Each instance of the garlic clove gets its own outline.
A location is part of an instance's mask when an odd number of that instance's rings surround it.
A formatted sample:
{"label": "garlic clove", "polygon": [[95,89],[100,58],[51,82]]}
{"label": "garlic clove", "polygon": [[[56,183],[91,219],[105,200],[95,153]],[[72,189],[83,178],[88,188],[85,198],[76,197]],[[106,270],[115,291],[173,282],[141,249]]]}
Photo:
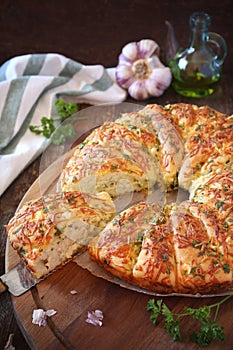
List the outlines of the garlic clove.
{"label": "garlic clove", "polygon": [[135,80],[132,74],[132,71],[131,66],[130,66],[123,64],[119,64],[116,70],[116,80],[119,85],[126,89],[130,88],[129,87],[134,81]]}
{"label": "garlic clove", "polygon": [[125,48],[122,49],[122,53],[125,58],[130,61],[135,61],[133,60],[137,59],[138,55],[138,50],[137,43],[135,42],[131,42],[133,43],[129,43],[123,47]]}
{"label": "garlic clove", "polygon": [[169,86],[171,84],[172,76],[170,69],[167,67],[163,68],[158,68],[153,70],[150,76],[146,81],[145,79],[145,87],[150,95],[153,96],[161,96],[164,92]]}
{"label": "garlic clove", "polygon": [[165,68],[165,65],[162,63],[157,55],[153,55],[147,59],[149,64],[150,64],[151,69],[160,68]]}
{"label": "garlic clove", "polygon": [[138,53],[139,51],[140,58],[146,58],[150,57],[153,53],[156,53],[156,55],[159,55],[159,50],[160,52],[159,46],[156,42],[150,39],[143,39],[137,43],[138,47]]}
{"label": "garlic clove", "polygon": [[150,96],[148,91],[145,86],[145,81],[143,80],[139,80],[135,81],[129,86],[128,91],[129,95],[133,98],[137,100],[144,100],[148,98]]}
{"label": "garlic clove", "polygon": [[119,56],[118,60],[119,64],[124,64],[129,66],[130,68],[131,66],[133,62],[132,62],[127,59],[128,58],[124,56],[122,52]]}

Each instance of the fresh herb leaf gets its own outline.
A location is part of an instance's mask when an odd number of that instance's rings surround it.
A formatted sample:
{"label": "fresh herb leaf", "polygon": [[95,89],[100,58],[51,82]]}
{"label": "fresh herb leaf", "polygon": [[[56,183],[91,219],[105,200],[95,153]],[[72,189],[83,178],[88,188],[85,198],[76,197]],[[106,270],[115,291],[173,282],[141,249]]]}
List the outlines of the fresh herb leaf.
{"label": "fresh herb leaf", "polygon": [[185,307],[184,310],[186,314],[192,316],[196,319],[198,320],[202,320],[210,317],[210,313],[211,309],[210,306],[205,306],[198,308],[199,309]]}
{"label": "fresh herb leaf", "polygon": [[36,126],[30,125],[29,128],[30,131],[38,135],[42,134],[45,138],[50,138],[55,129],[54,122],[54,121],[51,117],[50,119],[46,117],[42,117],[41,120],[41,124],[40,126]]}
{"label": "fresh herb leaf", "polygon": [[162,306],[162,315],[164,316],[165,320],[164,328],[171,336],[173,340],[181,340],[182,338],[180,330],[179,325],[178,317],[167,307],[165,303],[163,303]]}
{"label": "fresh herb leaf", "polygon": [[230,273],[231,269],[230,271],[230,267],[228,263],[226,263],[222,265],[222,267],[225,273]]}
{"label": "fresh herb leaf", "polygon": [[62,118],[62,122],[63,121],[74,114],[78,112],[78,108],[76,103],[73,102],[67,103],[63,100],[61,99],[57,99],[55,103],[56,109],[57,107],[58,115]]}
{"label": "fresh herb leaf", "polygon": [[224,210],[224,204],[226,204],[222,201],[216,201],[215,204],[218,209],[223,210]]}
{"label": "fresh herb leaf", "polygon": [[[76,113],[77,113],[78,109],[77,104],[73,102],[68,103],[61,99],[58,99],[55,103],[59,117],[59,119],[48,118],[44,116],[41,119],[41,125],[37,126],[31,125],[29,126],[29,130],[37,135],[43,135],[44,137],[49,139],[52,135],[52,143],[58,145],[65,142],[66,138],[75,136],[75,132],[73,127],[70,123],[64,126],[60,126],[56,129],[55,126],[55,122],[61,122]],[[55,128],[57,133],[54,134]]]}
{"label": "fresh herb leaf", "polygon": [[223,327],[219,327],[217,326],[215,321],[209,320],[202,320],[199,334],[194,332],[190,335],[190,339],[201,347],[205,347],[209,345],[212,341],[217,339],[222,340],[224,340],[224,336]]}
{"label": "fresh herb leaf", "polygon": [[148,301],[147,307],[147,311],[151,311],[150,318],[150,319],[154,325],[156,324],[158,317],[159,316],[161,312],[162,300],[158,300],[157,302],[157,306],[156,304],[155,306],[154,299],[152,299]]}
{"label": "fresh herb leaf", "polygon": [[[150,319],[155,326],[160,315],[164,318],[164,329],[169,333],[173,340],[182,340],[182,335],[180,330],[179,321],[182,318],[187,317],[191,317],[196,320],[200,323],[200,327],[199,332],[192,332],[190,336],[191,341],[196,343],[201,347],[205,347],[209,345],[212,341],[217,340],[224,340],[224,336],[223,327],[217,325],[216,321],[220,306],[230,298],[233,296],[228,294],[225,298],[214,304],[197,308],[193,308],[185,307],[183,313],[177,314],[172,312],[163,301],[161,298],[159,301],[158,299],[156,305],[154,299],[150,299],[147,304],[147,309],[150,313]],[[211,310],[215,309],[214,317],[212,317]]]}
{"label": "fresh herb leaf", "polygon": [[21,246],[19,253],[20,255],[24,255],[25,253],[25,249],[22,247]]}

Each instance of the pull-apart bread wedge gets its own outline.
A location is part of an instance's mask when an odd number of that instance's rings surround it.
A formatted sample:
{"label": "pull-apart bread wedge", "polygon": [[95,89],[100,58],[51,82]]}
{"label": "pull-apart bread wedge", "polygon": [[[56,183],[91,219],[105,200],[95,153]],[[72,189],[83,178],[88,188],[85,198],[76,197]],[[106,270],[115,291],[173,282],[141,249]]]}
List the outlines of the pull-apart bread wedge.
{"label": "pull-apart bread wedge", "polygon": [[193,182],[190,188],[190,200],[199,203],[207,203],[214,210],[218,210],[218,217],[225,217],[228,212],[232,210],[233,204],[233,162],[226,165],[227,166],[220,165],[219,168],[215,169],[208,174],[202,175]]}
{"label": "pull-apart bread wedge", "polygon": [[91,134],[82,144],[78,146],[73,155],[64,169],[61,176],[61,186],[63,191],[70,191],[77,190],[92,193],[97,193],[102,191],[106,191],[113,197],[129,192],[146,190],[147,191],[155,184],[158,179],[158,169],[157,160],[155,156],[157,141],[153,134],[145,131],[144,137],[142,137],[128,128],[112,122],[107,122],[102,126],[94,130]]}
{"label": "pull-apart bread wedge", "polygon": [[215,162],[215,166],[224,165],[233,160],[233,115],[228,116],[213,109],[207,106],[199,107],[195,105],[183,104],[176,104],[172,105],[168,105],[163,108],[157,105],[149,105],[144,109],[160,113],[165,118],[170,120],[182,137],[184,143],[185,155],[180,169],[178,178],[179,186],[187,190],[189,190],[193,180],[199,177],[201,173],[205,174],[209,172],[212,162]]}
{"label": "pull-apart bread wedge", "polygon": [[170,120],[163,117],[161,106],[156,105],[158,108],[157,112],[150,108],[145,108],[138,112],[126,113],[116,120],[116,122],[129,127],[133,131],[139,128],[144,132],[149,131],[155,136],[158,141],[155,145],[157,149],[156,156],[158,160],[160,172],[164,180],[167,190],[172,190],[178,188],[177,176],[181,166],[184,155],[184,147],[182,138]]}
{"label": "pull-apart bread wedge", "polygon": [[115,215],[115,207],[110,197],[107,193],[99,193],[98,195],[76,192],[50,194],[28,202],[20,209],[10,221],[6,227],[9,239],[13,247],[24,261],[36,278],[41,278],[68,261],[76,254],[83,251],[87,246],[90,240],[100,232],[105,226]]}
{"label": "pull-apart bread wedge", "polygon": [[140,251],[145,230],[149,228],[154,217],[155,212],[160,211],[160,207],[156,204],[141,202],[140,203],[127,209],[116,216],[102,232],[102,233],[92,240],[89,246],[89,252],[92,258],[96,260],[112,273],[130,282],[132,281],[133,277],[132,272]]}
{"label": "pull-apart bread wedge", "polygon": [[123,212],[106,226],[104,230],[90,242],[88,249],[90,256],[112,274],[134,285],[159,293],[168,294],[172,293],[193,294],[199,293],[204,294],[220,292],[233,288],[232,272],[233,268],[233,236],[232,209],[223,220],[218,218],[217,211],[213,212],[211,207],[205,204],[199,204],[187,201],[177,205],[166,206],[162,209],[154,204],[140,203]]}

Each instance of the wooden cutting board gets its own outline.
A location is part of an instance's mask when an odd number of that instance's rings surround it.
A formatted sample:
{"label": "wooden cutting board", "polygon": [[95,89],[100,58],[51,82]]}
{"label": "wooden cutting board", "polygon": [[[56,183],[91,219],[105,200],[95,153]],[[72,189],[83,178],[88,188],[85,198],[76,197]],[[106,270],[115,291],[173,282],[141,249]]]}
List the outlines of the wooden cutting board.
{"label": "wooden cutting board", "polygon": [[[15,314],[21,329],[31,348],[41,350],[58,350],[63,349],[94,350],[98,349],[125,350],[135,350],[200,349],[197,345],[190,342],[188,334],[195,329],[197,323],[191,319],[184,319],[181,323],[183,338],[182,342],[174,342],[163,328],[163,320],[159,319],[156,328],[150,321],[149,314],[146,310],[147,303],[153,296],[124,287],[103,278],[97,277],[84,268],[80,267],[74,260],[53,274],[29,291],[19,297],[12,297]],[[25,195],[19,207],[26,201],[56,190],[59,174],[65,160],[61,157],[43,172]],[[225,339],[223,342],[217,341],[211,344],[211,349],[232,349],[233,339],[232,325],[233,304],[231,299],[221,307],[218,319],[219,324],[224,326]],[[170,309],[174,312],[182,312],[184,306],[195,308],[218,301],[218,297],[206,298],[193,298],[175,296],[163,298]],[[47,326],[43,327],[32,324],[32,311],[39,308],[46,310],[55,309],[58,313],[47,320]],[[93,311],[97,309],[101,310],[104,314],[103,327],[90,325],[86,321],[88,311]],[[6,251],[6,271],[17,264],[18,257],[8,243]],[[77,290],[77,294],[71,294],[72,290]],[[161,299],[161,296],[152,298]]]}
{"label": "wooden cutting board", "polygon": [[[158,350],[177,349],[200,349],[197,345],[191,343],[187,335],[196,324],[192,319],[187,319],[181,322],[184,338],[182,342],[174,342],[163,328],[163,321],[159,320],[158,326],[154,327],[149,318],[149,314],[146,310],[146,305],[151,296],[143,293],[122,287],[103,278],[96,277],[86,269],[79,266],[74,261],[69,263],[60,270],[56,272],[24,294],[19,297],[12,297],[16,317],[21,329],[31,348],[40,350],[79,349],[95,350],[100,349],[123,349]],[[42,174],[25,195],[20,206],[26,201],[39,196],[45,192],[53,191],[57,181],[61,164],[64,160],[59,159]],[[219,324],[223,325],[226,338],[225,342],[216,341],[211,345],[211,349],[231,349],[233,343],[232,320],[233,305],[230,299],[222,308],[219,317]],[[218,298],[197,299],[176,296],[164,298],[170,309],[174,312],[181,312],[184,306],[197,307],[214,302]],[[32,324],[32,311],[39,308],[46,310],[55,309],[57,314],[48,319],[48,326],[42,327]],[[86,324],[87,313],[97,309],[102,310],[104,317],[102,327]],[[6,262],[7,270],[14,266],[19,258],[8,243],[6,253]],[[77,294],[71,294],[72,290],[77,290]]]}

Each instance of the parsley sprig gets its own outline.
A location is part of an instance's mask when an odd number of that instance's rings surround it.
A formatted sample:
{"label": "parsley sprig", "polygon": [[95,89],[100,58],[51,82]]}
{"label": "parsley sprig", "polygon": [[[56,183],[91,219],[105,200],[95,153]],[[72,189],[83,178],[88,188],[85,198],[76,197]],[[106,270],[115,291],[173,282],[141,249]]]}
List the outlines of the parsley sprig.
{"label": "parsley sprig", "polygon": [[41,118],[41,124],[40,126],[32,125],[29,126],[29,130],[37,135],[43,134],[42,135],[46,138],[50,138],[52,134],[55,130],[54,119],[50,118],[50,119],[44,116],[44,117]]}
{"label": "parsley sprig", "polygon": [[[201,347],[205,347],[209,345],[213,340],[224,340],[224,336],[223,327],[217,325],[217,317],[219,310],[220,306],[229,299],[233,295],[229,295],[225,297],[225,298],[218,302],[207,306],[206,305],[198,308],[193,308],[185,307],[182,313],[178,314],[171,311],[163,301],[162,299],[158,300],[155,305],[155,299],[150,299],[147,305],[147,309],[150,313],[150,319],[155,326],[157,322],[160,315],[165,319],[164,328],[171,336],[173,340],[182,340],[182,335],[179,322],[181,318],[187,317],[191,317],[200,322],[200,328],[198,333],[194,332],[191,333],[190,336],[191,341],[197,343]],[[214,316],[212,312],[215,308],[215,312]]]}
{"label": "parsley sprig", "polygon": [[56,119],[52,118],[48,118],[44,116],[41,119],[41,125],[38,126],[32,125],[29,126],[29,130],[37,135],[42,135],[46,138],[51,138],[53,144],[60,145],[58,144],[64,143],[67,137],[71,137],[76,136],[72,125],[70,124],[65,125],[61,125],[56,129],[56,122],[61,123],[69,117],[76,113],[77,113],[78,109],[77,104],[73,102],[68,103],[61,99],[57,99],[55,103],[59,117]]}
{"label": "parsley sprig", "polygon": [[63,121],[74,114],[77,113],[78,109],[77,104],[73,102],[67,103],[63,100],[61,99],[57,99],[55,103],[56,109],[57,107],[58,115],[62,118],[62,122]]}

